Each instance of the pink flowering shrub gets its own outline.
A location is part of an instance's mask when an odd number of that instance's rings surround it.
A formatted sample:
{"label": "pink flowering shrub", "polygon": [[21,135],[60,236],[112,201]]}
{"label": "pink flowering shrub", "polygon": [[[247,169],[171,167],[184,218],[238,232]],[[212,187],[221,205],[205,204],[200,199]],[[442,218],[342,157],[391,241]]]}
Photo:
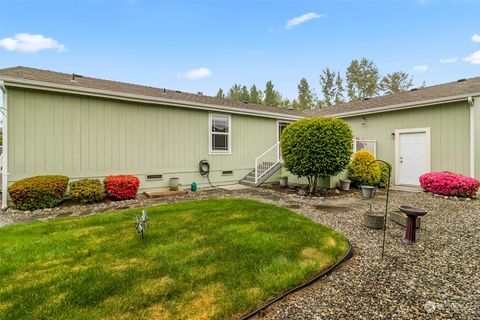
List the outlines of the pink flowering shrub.
{"label": "pink flowering shrub", "polygon": [[470,197],[475,195],[478,191],[480,186],[480,183],[477,179],[449,172],[431,172],[423,175],[419,178],[420,184],[424,190],[437,194],[448,196]]}

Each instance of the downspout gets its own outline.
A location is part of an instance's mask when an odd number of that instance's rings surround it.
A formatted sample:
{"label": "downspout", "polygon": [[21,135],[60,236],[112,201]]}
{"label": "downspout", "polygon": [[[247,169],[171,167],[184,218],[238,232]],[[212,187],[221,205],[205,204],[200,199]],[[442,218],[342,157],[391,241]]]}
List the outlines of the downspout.
{"label": "downspout", "polygon": [[3,149],[2,160],[3,160],[2,167],[2,183],[1,187],[2,195],[2,201],[1,208],[4,209],[8,207],[8,189],[7,191],[8,183],[8,118],[7,91],[3,81],[0,79],[0,88],[3,93],[3,104],[4,118],[2,130],[2,145]]}
{"label": "downspout", "polygon": [[469,150],[470,156],[469,155],[470,169],[470,176],[475,178],[475,127],[474,108],[475,104],[474,103],[474,99],[470,96],[467,100],[469,104],[470,108],[469,116],[470,120],[470,125],[469,123],[470,129],[470,146]]}

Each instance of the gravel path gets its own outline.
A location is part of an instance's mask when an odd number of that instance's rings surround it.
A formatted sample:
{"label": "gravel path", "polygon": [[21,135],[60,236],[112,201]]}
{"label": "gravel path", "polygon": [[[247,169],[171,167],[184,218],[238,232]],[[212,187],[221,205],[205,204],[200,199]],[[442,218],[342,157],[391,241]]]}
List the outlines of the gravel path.
{"label": "gravel path", "polygon": [[103,211],[206,198],[245,198],[254,199],[287,207],[317,222],[339,230],[351,240],[356,250],[354,257],[332,273],[309,287],[291,295],[267,309],[257,319],[480,319],[480,200],[457,201],[434,197],[424,193],[392,192],[390,208],[395,209],[402,203],[427,208],[428,214],[422,219],[422,228],[417,231],[417,245],[407,246],[402,243],[404,228],[392,222],[388,222],[385,258],[381,261],[381,248],[382,230],[374,230],[364,227],[362,215],[371,202],[373,210],[384,210],[385,194],[380,192],[373,200],[364,200],[356,193],[330,198],[311,198],[285,194],[266,189],[250,189],[231,192],[218,190],[196,193],[181,197],[169,197],[157,199],[140,199],[122,203],[96,205],[96,207],[69,208],[56,211],[27,215],[20,212],[0,212],[0,226],[30,220],[45,220],[59,216],[69,216],[86,215],[97,210]]}
{"label": "gravel path", "polygon": [[372,202],[374,211],[384,209],[385,194],[380,194],[372,201],[363,200],[356,194],[334,199],[314,200],[292,196],[283,195],[280,201],[272,200],[287,206],[293,206],[296,211],[322,224],[335,228],[350,238],[354,245],[356,253],[352,259],[337,270],[310,287],[293,294],[271,307],[257,318],[268,319],[480,319],[480,201],[457,201],[434,197],[424,193],[392,192],[390,206],[393,210],[403,203],[426,208],[429,213],[422,219],[422,229],[417,231],[417,245],[407,246],[402,243],[404,228],[393,222],[388,222],[385,259],[381,261],[381,248],[382,230],[374,230],[366,228],[362,225],[362,214]]}

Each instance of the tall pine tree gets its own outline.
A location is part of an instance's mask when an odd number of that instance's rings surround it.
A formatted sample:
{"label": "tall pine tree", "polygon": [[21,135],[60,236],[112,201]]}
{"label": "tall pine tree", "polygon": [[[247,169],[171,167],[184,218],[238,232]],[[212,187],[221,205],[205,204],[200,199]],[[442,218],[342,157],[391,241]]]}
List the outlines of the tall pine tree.
{"label": "tall pine tree", "polygon": [[282,99],[280,93],[274,89],[274,85],[273,85],[272,81],[268,81],[265,88],[263,104],[267,105],[268,106],[279,106],[281,103]]}
{"label": "tall pine tree", "polygon": [[308,110],[313,108],[314,100],[314,98],[311,90],[307,80],[304,78],[302,78],[299,83],[297,87],[298,89],[298,103],[293,106],[301,110]]}
{"label": "tall pine tree", "polygon": [[262,101],[262,92],[259,90],[257,88],[255,84],[253,84],[250,89],[250,102],[253,103],[260,104]]}
{"label": "tall pine tree", "polygon": [[241,101],[241,93],[242,89],[240,84],[234,84],[229,90],[227,95],[227,99],[235,101]]}
{"label": "tall pine tree", "polygon": [[222,88],[221,88],[217,91],[216,98],[222,99],[225,99],[225,95]]}

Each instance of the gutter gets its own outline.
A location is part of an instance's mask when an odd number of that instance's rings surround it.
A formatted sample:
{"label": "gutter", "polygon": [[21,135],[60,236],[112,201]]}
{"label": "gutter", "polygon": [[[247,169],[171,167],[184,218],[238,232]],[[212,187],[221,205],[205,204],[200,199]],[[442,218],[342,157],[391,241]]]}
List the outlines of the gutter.
{"label": "gutter", "polygon": [[470,175],[473,179],[475,176],[475,120],[474,115],[475,117],[475,111],[474,107],[475,107],[474,99],[470,95],[467,100],[469,104],[470,108],[469,109],[469,117],[470,121],[469,126],[470,136],[469,140],[470,142],[469,151],[470,157],[469,155],[470,169]]}
{"label": "gutter", "polygon": [[446,97],[430,99],[426,100],[407,103],[398,104],[359,110],[351,111],[341,113],[329,114],[325,116],[331,117],[344,118],[363,115],[373,114],[383,112],[387,112],[428,106],[446,103],[456,102],[468,100],[469,97],[474,96],[480,96],[480,92],[472,93]]}
{"label": "gutter", "polygon": [[0,88],[3,93],[3,102],[4,118],[2,130],[2,145],[3,149],[2,160],[2,182],[1,186],[2,196],[2,201],[1,208],[4,209],[8,207],[8,189],[7,191],[8,183],[8,107],[7,90],[2,80],[0,80]]}
{"label": "gutter", "polygon": [[92,96],[151,104],[162,104],[170,106],[213,111],[254,116],[258,116],[283,120],[296,120],[305,118],[305,116],[291,114],[287,114],[236,107],[218,105],[191,101],[187,101],[157,97],[106,90],[83,87],[40,81],[8,77],[1,77],[0,81],[4,81],[10,86],[25,88],[38,89],[49,91]]}

